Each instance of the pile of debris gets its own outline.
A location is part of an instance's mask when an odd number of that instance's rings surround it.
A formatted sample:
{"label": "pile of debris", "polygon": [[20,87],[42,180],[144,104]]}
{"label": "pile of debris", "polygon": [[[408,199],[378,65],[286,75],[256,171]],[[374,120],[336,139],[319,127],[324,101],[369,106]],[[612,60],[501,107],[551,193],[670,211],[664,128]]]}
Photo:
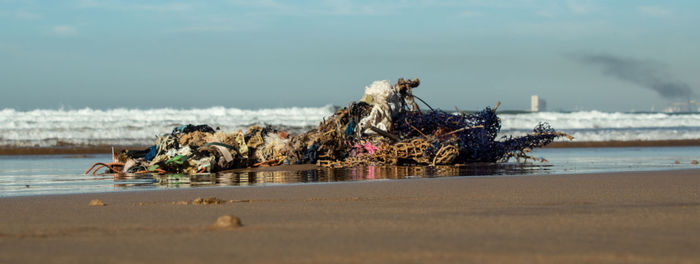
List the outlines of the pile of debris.
{"label": "pile of debris", "polygon": [[[479,112],[469,114],[463,113],[455,114],[433,109],[422,100],[412,94],[412,90],[420,85],[418,78],[411,80],[400,79],[392,86],[389,81],[376,81],[366,87],[364,97],[358,102],[352,102],[326,119],[316,128],[301,134],[290,136],[286,131],[279,131],[271,127],[252,126],[245,131],[225,132],[214,129],[207,125],[188,125],[175,128],[171,133],[159,136],[154,145],[146,150],[122,150],[112,163],[97,163],[85,173],[104,167],[113,172],[124,173],[183,173],[188,174],[209,173],[238,168],[292,164],[315,164],[328,167],[341,167],[371,165],[448,165],[478,162],[502,162],[512,158],[538,160],[526,154],[533,148],[545,146],[558,137],[572,138],[564,133],[557,132],[545,123],[538,124],[530,135],[519,137],[502,137],[497,140],[501,125],[496,113],[497,105],[493,108],[488,107]],[[415,99],[424,103],[431,110],[422,112]]]}

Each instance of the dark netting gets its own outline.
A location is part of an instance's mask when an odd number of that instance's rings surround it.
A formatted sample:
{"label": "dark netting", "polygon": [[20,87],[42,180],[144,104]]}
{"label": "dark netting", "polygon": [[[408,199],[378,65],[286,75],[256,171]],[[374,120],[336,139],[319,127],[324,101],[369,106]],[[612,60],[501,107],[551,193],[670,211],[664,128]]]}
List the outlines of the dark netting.
{"label": "dark netting", "polygon": [[525,153],[534,148],[542,147],[552,142],[555,138],[563,136],[566,137],[567,135],[556,131],[547,123],[539,123],[535,128],[531,134],[519,137],[503,137],[503,141],[499,142],[500,148],[504,150],[505,155],[500,159],[507,159],[512,157],[519,158],[531,158]]}
{"label": "dark netting", "polygon": [[501,127],[500,120],[492,108],[488,107],[476,113],[455,115],[444,111],[416,112],[401,112],[394,121],[394,130],[403,138],[426,137],[431,138],[431,145],[426,151],[426,155],[433,156],[441,148],[447,145],[455,145],[460,152],[454,162],[458,163],[485,162],[494,162],[506,160],[512,157],[519,158],[529,158],[526,154],[529,149],[546,145],[552,142],[555,138],[564,135],[555,131],[546,123],[541,123],[534,129],[532,134],[520,137],[502,137],[501,141],[496,140]]}
{"label": "dark netting", "polygon": [[393,125],[396,133],[403,138],[409,138],[423,136],[435,133],[438,130],[456,130],[467,126],[466,120],[463,117],[447,113],[443,111],[437,110],[438,111],[422,112],[412,111],[400,112],[396,118]]}

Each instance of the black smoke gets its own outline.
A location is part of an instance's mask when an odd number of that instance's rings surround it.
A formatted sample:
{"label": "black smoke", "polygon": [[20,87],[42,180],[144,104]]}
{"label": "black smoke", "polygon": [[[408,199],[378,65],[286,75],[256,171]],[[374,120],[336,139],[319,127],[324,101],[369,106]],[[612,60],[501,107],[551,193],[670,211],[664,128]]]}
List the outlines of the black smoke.
{"label": "black smoke", "polygon": [[635,59],[602,54],[582,54],[574,57],[582,63],[601,67],[602,72],[606,75],[644,87],[655,91],[664,98],[673,99],[687,99],[695,94],[687,83],[672,78],[667,74],[663,65],[652,61]]}

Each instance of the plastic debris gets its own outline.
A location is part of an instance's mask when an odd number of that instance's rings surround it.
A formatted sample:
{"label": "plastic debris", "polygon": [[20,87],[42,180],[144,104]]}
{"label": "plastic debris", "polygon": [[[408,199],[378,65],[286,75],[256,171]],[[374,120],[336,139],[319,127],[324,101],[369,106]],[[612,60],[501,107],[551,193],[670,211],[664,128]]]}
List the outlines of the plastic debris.
{"label": "plastic debris", "polygon": [[[359,102],[352,102],[321,122],[317,128],[295,135],[266,126],[252,126],[244,132],[240,130],[228,132],[218,131],[207,125],[187,125],[176,127],[171,133],[157,137],[154,145],[144,150],[122,150],[112,163],[97,163],[85,173],[104,167],[111,173],[176,173],[187,174],[210,173],[239,168],[288,164],[316,164],[320,166],[340,167],[371,165],[452,165],[479,162],[503,162],[512,158],[544,161],[527,155],[531,149],[545,146],[558,137],[573,138],[563,133],[557,132],[546,123],[537,124],[530,134],[520,137],[497,137],[502,125],[495,111],[499,106],[489,107],[475,113],[451,113],[433,109],[411,92],[421,83],[417,78],[413,80],[400,79],[393,86],[387,81],[376,81],[365,88],[365,94]],[[430,111],[421,111],[414,99],[418,99],[428,107]]]}
{"label": "plastic debris", "polygon": [[360,133],[374,134],[374,131],[368,129],[372,127],[385,131],[391,131],[392,119],[401,109],[402,105],[401,106],[402,99],[387,80],[382,81],[376,81],[365,88],[365,94],[360,102],[364,102],[372,106],[370,113],[362,118],[359,122],[356,132],[362,134]]}

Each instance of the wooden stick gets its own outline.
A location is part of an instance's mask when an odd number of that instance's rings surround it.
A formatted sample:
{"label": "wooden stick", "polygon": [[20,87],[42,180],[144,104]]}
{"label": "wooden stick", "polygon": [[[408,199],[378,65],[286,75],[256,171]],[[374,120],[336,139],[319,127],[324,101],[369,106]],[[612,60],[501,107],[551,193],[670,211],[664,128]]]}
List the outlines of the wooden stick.
{"label": "wooden stick", "polygon": [[482,125],[477,125],[479,126],[467,127],[461,128],[447,133],[443,135],[449,135],[463,131],[469,129],[480,128],[484,128],[484,126]]}
{"label": "wooden stick", "polygon": [[552,135],[565,137],[570,140],[573,140],[574,138],[574,137],[562,132],[551,132],[547,133],[539,133],[531,134],[535,136],[540,135]]}
{"label": "wooden stick", "polygon": [[[98,162],[94,164],[88,169],[83,173],[86,175],[92,171],[97,165],[101,165],[95,169],[95,172],[101,168],[103,167],[107,167],[113,170],[113,171],[118,171],[112,168],[112,166],[124,166],[124,163],[114,162],[110,163],[106,163]],[[94,176],[94,173],[93,174]]]}
{"label": "wooden stick", "polygon": [[424,137],[426,138],[428,137],[414,126],[407,122],[409,121],[405,120],[404,120],[407,125],[408,125],[419,133]]}
{"label": "wooden stick", "polygon": [[275,162],[275,161],[279,161],[279,159],[272,159],[264,161],[257,163],[256,163],[251,166],[256,167],[263,165]]}

